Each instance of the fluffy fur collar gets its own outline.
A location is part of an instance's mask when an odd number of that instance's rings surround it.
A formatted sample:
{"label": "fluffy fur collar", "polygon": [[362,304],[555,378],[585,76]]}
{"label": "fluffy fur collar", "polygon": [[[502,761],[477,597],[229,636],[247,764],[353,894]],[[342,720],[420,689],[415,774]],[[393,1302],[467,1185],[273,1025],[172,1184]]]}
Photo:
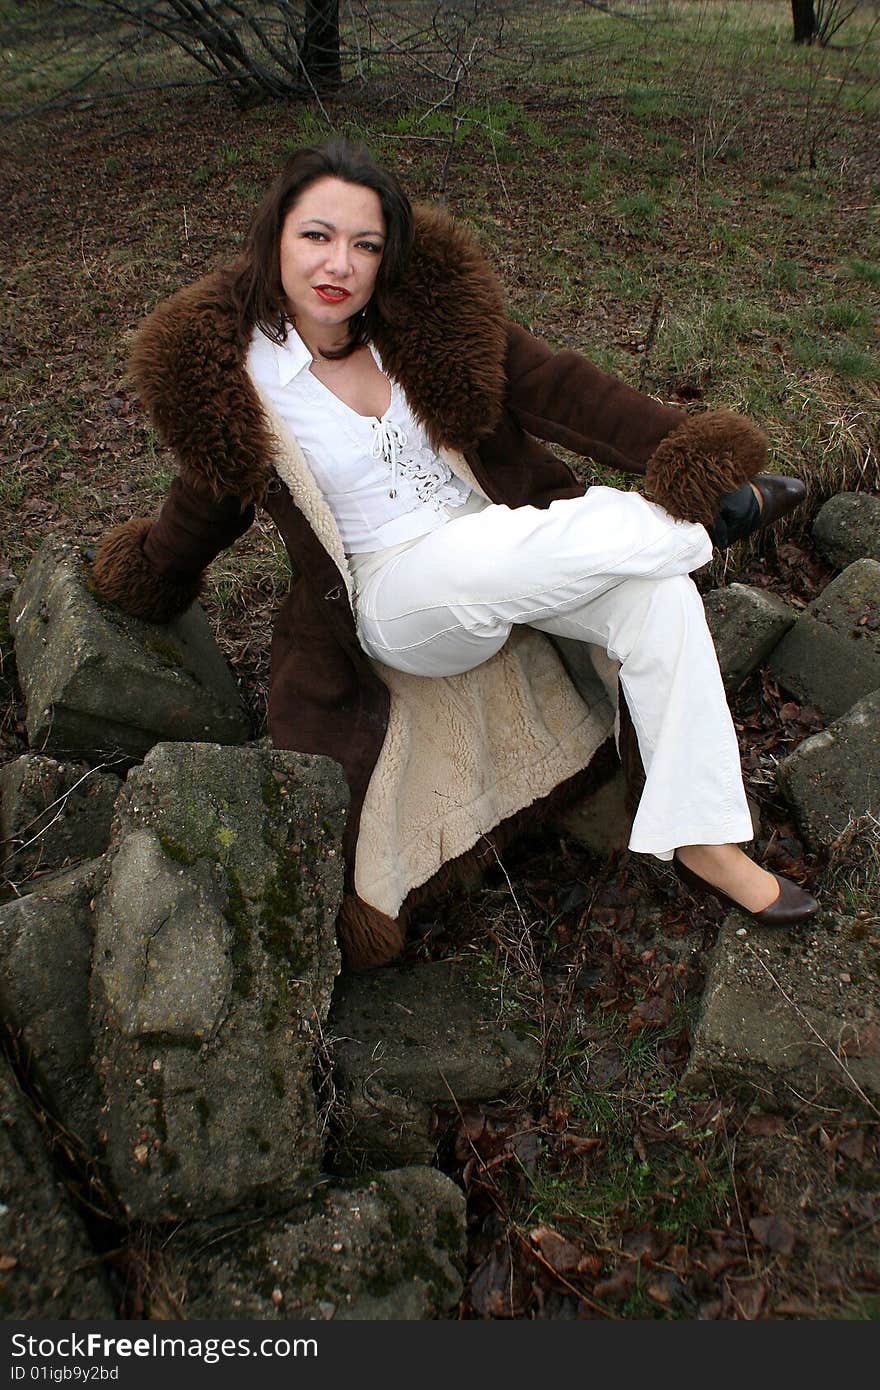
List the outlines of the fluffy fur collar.
{"label": "fluffy fur collar", "polygon": [[[506,341],[502,292],[497,279],[473,237],[440,210],[424,207],[416,208],[416,240],[409,268],[396,294],[392,313],[375,340],[388,371],[400,382],[413,409],[427,429],[434,447],[466,448],[494,427],[501,412]],[[137,333],[130,361],[130,374],[162,442],[177,454],[181,467],[217,494],[234,493],[245,503],[260,500],[273,473],[275,438],[244,365],[248,345],[236,332],[229,302],[230,272],[221,270],[176,293],[153,311]]]}

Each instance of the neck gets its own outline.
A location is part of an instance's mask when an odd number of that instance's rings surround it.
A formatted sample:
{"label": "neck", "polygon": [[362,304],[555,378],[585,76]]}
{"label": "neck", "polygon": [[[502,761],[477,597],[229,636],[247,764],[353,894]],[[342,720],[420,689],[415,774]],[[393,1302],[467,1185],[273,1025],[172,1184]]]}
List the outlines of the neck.
{"label": "neck", "polygon": [[319,359],[327,352],[335,352],[346,345],[349,339],[348,325],[335,326],[331,325],[322,330],[320,326],[316,328],[312,327],[305,333],[299,325],[293,324],[297,332],[314,358]]}

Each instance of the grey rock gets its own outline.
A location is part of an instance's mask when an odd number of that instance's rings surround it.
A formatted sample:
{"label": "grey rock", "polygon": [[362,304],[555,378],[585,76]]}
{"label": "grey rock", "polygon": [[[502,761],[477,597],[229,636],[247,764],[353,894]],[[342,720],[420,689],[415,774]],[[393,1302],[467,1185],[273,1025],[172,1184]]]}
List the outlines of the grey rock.
{"label": "grey rock", "polygon": [[115,1319],[115,1310],[100,1258],[90,1245],[83,1224],[54,1173],[44,1149],[39,1128],[5,1059],[0,1058],[0,1250],[5,1258],[0,1273],[0,1315],[4,1319]]}
{"label": "grey rock", "polygon": [[831,845],[850,821],[880,815],[880,692],[879,688],[854,706],[826,729],[806,739],[779,766],[777,774],[780,785],[793,810],[803,841],[812,850]]}
{"label": "grey rock", "polygon": [[0,699],[4,706],[15,698],[17,682],[15,668],[14,646],[9,626],[9,612],[12,598],[18,585],[17,579],[10,574],[0,576]]}
{"label": "grey rock", "polygon": [[818,512],[813,524],[812,534],[817,548],[827,562],[837,568],[843,568],[860,559],[869,558],[880,562],[880,498],[872,493],[839,493],[829,499]]}
{"label": "grey rock", "polygon": [[41,881],[35,892],[0,907],[0,1010],[6,1023],[20,1036],[47,1105],[70,1132],[79,1137],[86,1152],[95,1150],[100,1095],[93,1062],[89,1006],[89,979],[93,933],[91,903],[107,872],[103,858]]}
{"label": "grey rock", "polygon": [[276,1217],[188,1223],[163,1243],[163,1281],[188,1319],[324,1320],[424,1320],[454,1316],[462,1290],[465,1264],[465,1201],[455,1183],[434,1168],[404,1168],[386,1173],[357,1188],[323,1187],[312,1203]]}
{"label": "grey rock", "polygon": [[151,625],[127,618],[111,607],[98,602],[87,587],[84,566],[75,545],[51,540],[39,551],[14,594],[9,613],[19,679],[27,708],[26,723],[30,744],[47,751],[77,754],[95,761],[120,753],[137,760],[158,740],[206,740],[235,744],[248,739],[249,725],[235,681],[213,639],[203,611],[196,605],[168,626]]}
{"label": "grey rock", "polygon": [[765,590],[735,583],[704,594],[704,604],[708,626],[712,634],[725,687],[728,692],[735,692],[753,671],[760,667],[796,619],[796,613],[779,597]]}
{"label": "grey rock", "polygon": [[116,774],[82,764],[59,762],[45,755],[27,754],[0,768],[0,838],[3,842],[3,872],[21,892],[31,889],[30,876],[37,872],[100,856],[108,848],[113,805],[122,781]]}
{"label": "grey rock", "polygon": [[96,901],[92,993],[94,1029],[103,1088],[102,1141],[114,1186],[132,1216],[147,1219],[208,1215],[258,1201],[276,1209],[309,1194],[321,1165],[323,1140],[312,1078],[314,1054],[320,1041],[339,960],[333,929],[342,893],[343,860],[341,842],[348,793],[340,768],[330,760],[260,747],[233,748],[204,744],[160,744],[131,773],[117,803],[114,837],[116,850],[107,884]]}
{"label": "grey rock", "polygon": [[808,1103],[869,1110],[880,1101],[880,1014],[876,984],[876,948],[855,919],[826,912],[788,930],[761,928],[737,912],[724,922],[711,962],[699,1019],[683,1084],[695,1091],[734,1090],[774,1109],[801,1110]]}
{"label": "grey rock", "polygon": [[365,1166],[388,1167],[405,1162],[429,1162],[437,1145],[429,1130],[432,1105],[452,1106],[465,1100],[491,1100],[533,1080],[541,1063],[541,1051],[526,1005],[517,999],[513,982],[488,978],[477,964],[460,960],[394,967],[364,975],[343,975],[338,982],[328,1021],[334,1080],[339,1099],[336,1121],[339,1170],[351,1172]]}
{"label": "grey rock", "polygon": [[[223,911],[227,899],[226,876],[220,865],[203,858],[187,868],[166,857],[158,837],[151,831],[134,831],[125,837],[112,863],[109,881],[100,906],[102,957],[96,964],[107,1004],[124,1038],[161,1036],[166,1040],[199,1045],[216,1033],[228,1010],[234,975],[232,960],[233,930]],[[111,947],[104,945],[107,922],[124,924]]]}
{"label": "grey rock", "polygon": [[781,685],[803,702],[817,705],[827,721],[836,719],[855,703],[880,685],[880,562],[865,558],[850,565],[809,606],[771,654],[769,664],[771,672]]}

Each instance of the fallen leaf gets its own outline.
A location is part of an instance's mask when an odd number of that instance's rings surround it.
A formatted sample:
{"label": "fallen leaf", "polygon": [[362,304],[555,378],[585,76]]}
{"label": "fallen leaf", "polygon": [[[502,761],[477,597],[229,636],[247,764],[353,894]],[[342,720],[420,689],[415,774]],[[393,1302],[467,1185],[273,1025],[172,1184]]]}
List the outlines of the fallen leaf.
{"label": "fallen leaf", "polygon": [[468,1296],[471,1308],[479,1316],[487,1318],[518,1317],[523,1311],[523,1281],[515,1276],[509,1249],[505,1246],[492,1251],[473,1272],[468,1287]]}
{"label": "fallen leaf", "polygon": [[592,1152],[603,1144],[603,1139],[597,1136],[587,1137],[566,1134],[561,1136],[558,1142],[558,1147],[563,1150],[566,1156],[579,1157]]}
{"label": "fallen leaf", "polygon": [[766,1286],[760,1281],[756,1279],[732,1279],[724,1282],[737,1316],[744,1320],[754,1320],[758,1318],[766,1297]]}
{"label": "fallen leaf", "polygon": [[695,1306],[693,1298],[681,1281],[672,1271],[663,1270],[655,1273],[645,1287],[646,1294],[655,1302],[664,1307],[685,1307],[691,1310]]}
{"label": "fallen leaf", "polygon": [[577,1268],[578,1273],[585,1274],[594,1279],[601,1273],[603,1262],[602,1256],[594,1252],[582,1256],[578,1263]]}
{"label": "fallen leaf", "polygon": [[803,1318],[808,1317],[815,1318],[816,1314],[815,1307],[795,1297],[790,1297],[774,1305],[772,1311],[775,1316],[791,1316]]}
{"label": "fallen leaf", "polygon": [[638,1264],[633,1261],[626,1261],[607,1279],[597,1282],[593,1289],[593,1295],[598,1299],[623,1299],[628,1296],[636,1280],[638,1272]]}
{"label": "fallen leaf", "polygon": [[836,1291],[844,1287],[844,1280],[840,1272],[832,1265],[821,1262],[813,1266],[813,1273],[817,1286],[824,1291]]}
{"label": "fallen leaf", "polygon": [[845,1157],[860,1163],[864,1161],[865,1136],[863,1131],[855,1130],[840,1141],[836,1150]]}
{"label": "fallen leaf", "polygon": [[0,1258],[0,1271],[4,1272],[16,1267],[18,1263],[18,1258],[6,1255],[2,1255]]}
{"label": "fallen leaf", "polygon": [[643,1000],[631,1010],[628,1020],[628,1029],[632,1031],[647,1026],[664,1026],[669,1023],[672,1016],[672,1007],[670,1001],[658,995],[653,995],[647,999]]}
{"label": "fallen leaf", "polygon": [[676,1138],[676,1132],[666,1128],[649,1115],[645,1115],[639,1121],[639,1130],[644,1140],[648,1143],[654,1143],[670,1140]]}
{"label": "fallen leaf", "polygon": [[717,1320],[721,1319],[723,1312],[723,1302],[719,1299],[713,1299],[700,1305],[698,1311],[698,1318],[701,1320]]}
{"label": "fallen leaf", "polygon": [[754,1136],[769,1137],[778,1135],[783,1133],[785,1129],[785,1121],[782,1116],[770,1114],[760,1114],[750,1116],[745,1120],[744,1131],[747,1135]]}
{"label": "fallen leaf", "polygon": [[539,1139],[537,1133],[531,1130],[512,1135],[506,1147],[510,1153],[514,1154],[525,1172],[532,1177],[536,1169],[539,1152]]}
{"label": "fallen leaf", "polygon": [[645,1226],[625,1232],[621,1241],[622,1249],[633,1259],[644,1259],[655,1261],[663,1259],[673,1243],[672,1233]]}
{"label": "fallen leaf", "polygon": [[647,1284],[646,1293],[652,1300],[664,1306],[671,1304],[673,1300],[673,1292],[670,1286],[670,1280],[674,1280],[674,1276],[663,1273],[660,1277]]}
{"label": "fallen leaf", "polygon": [[784,1218],[773,1215],[750,1219],[749,1226],[754,1236],[762,1246],[782,1255],[790,1255],[794,1249],[796,1234],[793,1227]]}
{"label": "fallen leaf", "polygon": [[743,1257],[724,1250],[708,1251],[701,1262],[710,1278],[714,1279],[726,1270],[742,1262]]}
{"label": "fallen leaf", "polygon": [[535,1245],[546,1264],[557,1274],[565,1275],[578,1270],[580,1262],[584,1254],[582,1248],[562,1236],[551,1228],[540,1226],[529,1232],[529,1239]]}

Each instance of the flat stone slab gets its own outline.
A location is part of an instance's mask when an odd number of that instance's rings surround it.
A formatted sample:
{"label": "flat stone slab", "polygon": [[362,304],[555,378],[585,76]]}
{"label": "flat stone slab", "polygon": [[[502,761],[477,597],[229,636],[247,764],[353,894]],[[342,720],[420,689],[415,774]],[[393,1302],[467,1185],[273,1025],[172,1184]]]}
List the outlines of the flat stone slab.
{"label": "flat stone slab", "polygon": [[388,1172],[357,1188],[324,1185],[312,1203],[280,1216],[263,1220],[248,1213],[230,1219],[187,1224],[162,1243],[163,1283],[186,1319],[329,1320],[405,1321],[454,1317],[463,1288],[466,1238],[464,1197],[455,1184],[435,1168],[405,1168]]}
{"label": "flat stone slab", "polygon": [[117,804],[109,877],[96,901],[92,1013],[104,1099],[101,1140],[114,1187],[133,1218],[152,1220],[202,1216],[260,1202],[276,1209],[309,1194],[322,1164],[323,1137],[313,1085],[314,1053],[321,1040],[339,958],[334,931],[343,882],[342,836],[349,794],[341,770],[332,760],[254,746],[232,748],[203,744],[160,744],[131,772]]}
{"label": "flat stone slab", "polygon": [[838,494],[827,501],[818,512],[813,524],[812,533],[817,549],[829,564],[841,569],[860,559],[869,558],[880,562],[880,497],[870,493],[849,492]]}
{"label": "flat stone slab", "polygon": [[337,1119],[341,1168],[388,1167],[401,1162],[430,1162],[437,1144],[430,1132],[431,1108],[438,1103],[448,1107],[465,1100],[491,1100],[533,1080],[543,1056],[527,1009],[516,1002],[510,981],[492,980],[477,965],[461,960],[392,967],[368,974],[344,975],[338,981],[328,1020],[334,1078],[342,1109]]}
{"label": "flat stone slab", "polygon": [[113,805],[122,783],[118,775],[80,763],[60,762],[42,754],[26,754],[0,768],[0,829],[4,875],[15,883],[19,892],[29,891],[28,879],[36,873],[100,856],[108,848]]}
{"label": "flat stone slab", "polygon": [[725,921],[712,957],[699,1020],[683,1084],[694,1090],[731,1089],[748,1095],[767,1107],[801,1111],[805,1104],[838,1105],[870,1111],[880,1103],[880,999],[877,964],[880,936],[858,920],[825,911],[804,924],[785,930],[762,928],[736,913]]}
{"label": "flat stone slab", "polygon": [[880,686],[880,562],[864,558],[852,564],[823,590],[774,649],[769,660],[769,669],[781,685],[803,702],[817,705],[828,722],[837,719],[854,704]]}
{"label": "flat stone slab", "polygon": [[10,616],[19,681],[27,707],[26,724],[30,745],[44,751],[75,754],[95,761],[121,754],[137,760],[160,740],[203,741],[238,744],[249,738],[250,726],[237,685],[212,636],[204,613],[197,604],[168,626],[151,625],[124,616],[108,604],[99,603],[87,587],[85,563],[72,543],[51,541],[39,551],[12,597]]}
{"label": "flat stone slab", "polygon": [[831,845],[851,821],[880,816],[880,692],[880,688],[855,705],[826,729],[806,739],[778,766],[777,775],[780,786],[793,809],[800,833],[806,845],[812,850]]}
{"label": "flat stone slab", "polygon": [[100,1096],[93,1056],[89,1001],[89,982],[93,937],[91,905],[106,875],[106,862],[101,858],[42,881],[36,891],[0,907],[0,1010],[6,1023],[20,1036],[47,1104],[70,1132],[76,1133],[89,1153],[95,1149]]}
{"label": "flat stone slab", "polygon": [[735,583],[708,592],[703,596],[707,622],[713,638],[725,688],[729,692],[735,692],[755,669],[763,664],[771,652],[796,620],[796,612],[778,596],[768,591],[751,586]]}
{"label": "flat stone slab", "polygon": [[41,1132],[6,1060],[0,1056],[0,1255],[0,1314],[5,1320],[68,1319],[112,1320],[117,1315],[100,1258],[89,1243],[84,1226],[54,1172],[43,1147]]}

